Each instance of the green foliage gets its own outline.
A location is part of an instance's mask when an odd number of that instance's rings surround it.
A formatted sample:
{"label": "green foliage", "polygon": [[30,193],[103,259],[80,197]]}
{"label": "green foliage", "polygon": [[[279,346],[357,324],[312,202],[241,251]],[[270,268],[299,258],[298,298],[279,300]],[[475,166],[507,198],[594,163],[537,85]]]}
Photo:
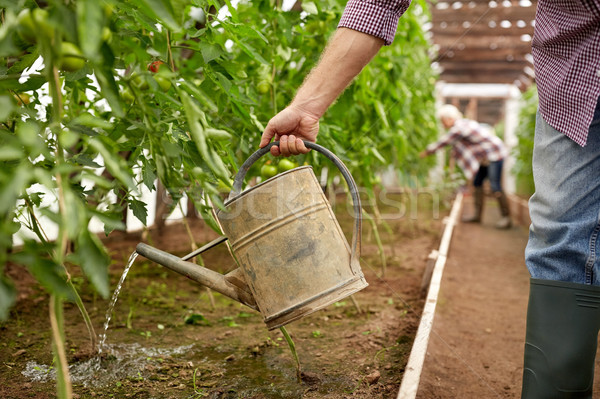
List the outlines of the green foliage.
{"label": "green foliage", "polygon": [[[210,226],[215,226],[207,199],[220,206],[219,186],[228,186],[240,163],[256,150],[264,124],[277,112],[286,106],[316,61],[340,17],[345,1],[303,2],[303,12],[282,10],[279,2],[264,0],[222,4],[214,0],[88,0],[44,2],[44,13],[33,0],[0,1],[3,23],[0,29],[0,241],[0,265],[12,261],[25,264],[50,292],[62,298],[73,299],[72,289],[65,285],[68,268],[79,267],[101,296],[108,296],[108,256],[101,242],[87,229],[92,217],[104,223],[106,233],[125,227],[121,216],[128,207],[141,222],[147,223],[147,206],[139,197],[143,186],[153,191],[158,178],[175,201],[187,195]],[[395,43],[383,50],[324,117],[319,141],[345,160],[359,184],[371,188],[376,184],[376,173],[392,165],[406,176],[423,176],[429,164],[418,159],[419,150],[436,136],[433,87],[436,78],[430,67],[427,41],[421,26],[428,17],[425,0],[417,0],[401,20]],[[16,294],[7,278],[0,279],[0,318],[5,318]],[[27,238],[20,254],[8,255],[13,235],[22,226],[37,238]],[[27,8],[44,34],[33,35],[17,16]],[[58,229],[58,240],[49,240],[38,219],[42,216]],[[312,152],[308,157],[317,170],[328,162]],[[260,175],[261,162],[249,170],[248,177]],[[75,66],[60,70],[66,60],[75,61]]]}
{"label": "green foliage", "polygon": [[435,117],[434,85],[437,77],[431,68],[428,43],[421,26],[429,17],[424,2],[413,2],[407,13],[400,19],[396,38],[391,46],[383,48],[352,85],[326,115],[322,130],[327,133],[322,139],[322,144],[330,148],[344,159],[359,184],[371,189],[377,182],[375,171],[385,169],[387,165],[393,165],[407,185],[414,178],[425,180],[431,160],[422,161],[418,156],[426,144],[437,137],[437,124]]}
{"label": "green foliage", "polygon": [[517,179],[517,194],[525,196],[530,196],[534,191],[532,164],[532,160],[535,128],[536,116],[538,105],[537,87],[533,85],[523,94],[523,105],[519,114],[519,124],[516,130],[516,135],[518,139],[518,143],[514,150],[515,164],[513,168],[513,172]]}

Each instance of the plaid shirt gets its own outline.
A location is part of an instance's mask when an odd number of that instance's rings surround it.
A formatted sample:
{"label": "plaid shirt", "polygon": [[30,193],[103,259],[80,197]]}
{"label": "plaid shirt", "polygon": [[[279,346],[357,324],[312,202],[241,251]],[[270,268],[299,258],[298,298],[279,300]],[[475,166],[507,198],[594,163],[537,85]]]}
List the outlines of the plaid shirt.
{"label": "plaid shirt", "polygon": [[412,0],[349,0],[346,6],[338,26],[352,29],[378,37],[384,40],[386,45],[391,44],[394,38],[400,16],[406,11]]}
{"label": "plaid shirt", "polygon": [[595,107],[600,94],[600,0],[563,1],[549,0],[539,0],[537,11],[532,48],[540,106],[540,112],[546,122],[582,146],[586,144],[588,131],[592,120]]}
{"label": "plaid shirt", "polygon": [[[597,101],[600,96],[600,0],[581,0],[573,1],[539,0],[537,10],[532,48],[538,91],[540,112],[546,122],[582,146],[586,145],[588,132]],[[338,26],[354,29],[383,39],[388,46],[393,41],[399,18],[406,10],[410,4],[410,0],[349,0]]]}
{"label": "plaid shirt", "polygon": [[468,179],[472,179],[479,169],[482,164],[486,165],[490,163],[504,159],[508,153],[501,139],[491,133],[488,129],[483,127],[475,121],[466,119],[460,119],[455,122],[446,135],[436,142],[428,145],[426,151],[428,155],[432,154],[441,148],[450,145],[452,146],[452,155],[456,160],[460,168],[464,171],[465,175]]}

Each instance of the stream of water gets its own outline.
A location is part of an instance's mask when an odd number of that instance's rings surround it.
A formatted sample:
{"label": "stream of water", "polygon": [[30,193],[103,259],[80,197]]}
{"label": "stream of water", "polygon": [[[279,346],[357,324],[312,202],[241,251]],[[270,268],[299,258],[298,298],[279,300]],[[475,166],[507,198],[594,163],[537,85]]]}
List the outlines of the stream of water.
{"label": "stream of water", "polygon": [[118,298],[121,289],[125,279],[129,271],[138,255],[138,253],[134,251],[131,255],[125,268],[118,284],[113,293],[113,295],[105,316],[104,331],[100,336],[100,340],[98,348],[98,355],[102,354],[104,348],[107,335],[107,332],[112,315],[113,310]]}

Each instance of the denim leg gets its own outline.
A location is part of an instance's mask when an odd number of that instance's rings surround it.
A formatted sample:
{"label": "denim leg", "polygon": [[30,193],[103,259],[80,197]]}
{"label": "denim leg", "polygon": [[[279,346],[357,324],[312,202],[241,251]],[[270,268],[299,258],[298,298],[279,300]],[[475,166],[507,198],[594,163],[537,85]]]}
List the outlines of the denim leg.
{"label": "denim leg", "polygon": [[494,193],[498,192],[502,192],[501,180],[502,176],[503,160],[498,160],[500,161],[491,162],[488,168],[488,174],[490,182],[491,189]]}
{"label": "denim leg", "polygon": [[587,146],[581,147],[546,123],[538,112],[536,124],[533,159],[533,174],[536,191],[529,201],[531,221],[529,240],[525,253],[526,263],[532,278],[588,284],[600,285],[599,250],[600,215],[600,102],[589,132]]}
{"label": "denim leg", "polygon": [[475,187],[480,187],[482,186],[484,181],[488,174],[488,167],[486,166],[480,165],[479,169],[474,178],[473,185]]}

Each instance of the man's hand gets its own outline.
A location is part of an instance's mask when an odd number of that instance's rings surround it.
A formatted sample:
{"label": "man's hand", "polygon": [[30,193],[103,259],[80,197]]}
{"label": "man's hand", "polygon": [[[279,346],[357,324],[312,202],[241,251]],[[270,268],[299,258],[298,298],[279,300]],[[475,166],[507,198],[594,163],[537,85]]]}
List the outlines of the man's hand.
{"label": "man's hand", "polygon": [[275,156],[281,155],[285,156],[301,154],[309,151],[301,140],[315,142],[319,127],[318,122],[327,109],[361,70],[375,55],[384,44],[383,39],[371,35],[347,28],[338,28],[323,54],[318,64],[311,72],[296,94],[291,104],[270,120],[262,135],[260,147],[266,146],[273,138],[280,141],[279,147],[271,147],[271,154]]}
{"label": "man's hand", "polygon": [[272,118],[269,122],[263,133],[259,147],[264,147],[273,139],[280,142],[279,146],[275,146],[271,147],[270,151],[273,156],[288,156],[308,153],[309,149],[304,145],[303,139],[315,143],[319,128],[319,118],[293,105],[290,105]]}

